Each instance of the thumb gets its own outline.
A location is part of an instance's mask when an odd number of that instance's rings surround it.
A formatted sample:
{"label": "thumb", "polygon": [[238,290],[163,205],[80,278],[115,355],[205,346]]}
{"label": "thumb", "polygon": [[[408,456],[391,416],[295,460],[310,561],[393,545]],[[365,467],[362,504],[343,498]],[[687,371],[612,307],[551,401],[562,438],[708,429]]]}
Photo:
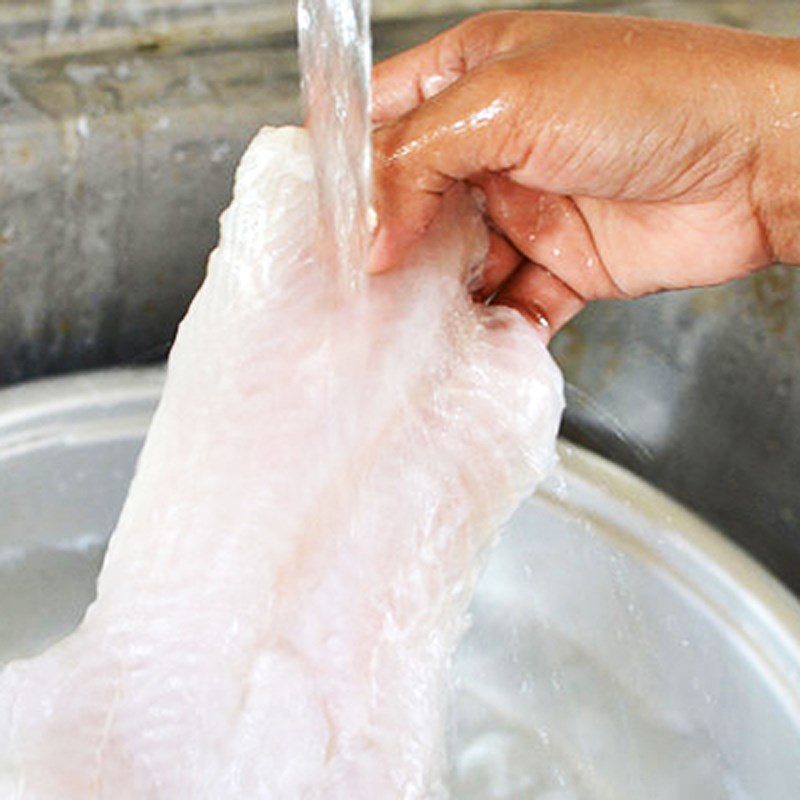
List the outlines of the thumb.
{"label": "thumb", "polygon": [[371,253],[369,270],[375,274],[396,267],[407,250],[425,231],[440,209],[443,193],[455,182],[486,171],[497,172],[513,168],[517,160],[512,132],[518,129],[516,117],[518,112],[508,81],[504,81],[499,62],[492,62],[467,74],[440,93],[429,99],[399,119],[380,128],[374,133],[374,200],[378,218],[378,225]]}

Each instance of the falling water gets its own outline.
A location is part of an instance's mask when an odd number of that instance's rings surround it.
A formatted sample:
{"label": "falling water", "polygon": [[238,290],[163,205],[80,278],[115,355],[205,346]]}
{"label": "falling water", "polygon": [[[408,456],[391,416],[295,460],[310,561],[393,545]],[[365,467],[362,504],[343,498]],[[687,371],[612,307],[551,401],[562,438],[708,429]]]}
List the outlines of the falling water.
{"label": "falling water", "polygon": [[371,139],[370,104],[371,43],[369,30],[370,0],[298,0],[298,24],[302,80],[307,126],[311,133],[319,193],[321,221],[320,249],[324,257],[333,261],[347,285],[357,287],[366,260],[370,237]]}

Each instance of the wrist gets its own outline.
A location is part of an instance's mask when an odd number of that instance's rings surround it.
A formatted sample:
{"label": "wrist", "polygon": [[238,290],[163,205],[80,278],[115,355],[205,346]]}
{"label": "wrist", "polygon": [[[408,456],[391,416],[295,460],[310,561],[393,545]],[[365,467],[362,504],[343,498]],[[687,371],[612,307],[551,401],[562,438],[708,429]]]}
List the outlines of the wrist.
{"label": "wrist", "polygon": [[767,68],[763,71],[759,104],[760,128],[760,153],[753,187],[754,199],[774,261],[800,266],[800,40],[780,40]]}

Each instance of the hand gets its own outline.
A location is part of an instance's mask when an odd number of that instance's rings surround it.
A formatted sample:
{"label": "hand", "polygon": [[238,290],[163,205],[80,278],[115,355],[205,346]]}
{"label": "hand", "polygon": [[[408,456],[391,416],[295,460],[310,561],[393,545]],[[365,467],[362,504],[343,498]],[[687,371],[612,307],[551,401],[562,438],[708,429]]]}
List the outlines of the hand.
{"label": "hand", "polygon": [[393,268],[438,212],[442,194],[456,181],[467,181],[484,191],[491,243],[480,297],[514,306],[555,331],[592,299],[633,297],[661,290],[715,284],[739,277],[778,260],[800,262],[800,42],[715,27],[595,15],[533,12],[501,12],[477,16],[421,46],[378,65],[374,70],[375,199],[379,222],[369,267],[373,273]]}

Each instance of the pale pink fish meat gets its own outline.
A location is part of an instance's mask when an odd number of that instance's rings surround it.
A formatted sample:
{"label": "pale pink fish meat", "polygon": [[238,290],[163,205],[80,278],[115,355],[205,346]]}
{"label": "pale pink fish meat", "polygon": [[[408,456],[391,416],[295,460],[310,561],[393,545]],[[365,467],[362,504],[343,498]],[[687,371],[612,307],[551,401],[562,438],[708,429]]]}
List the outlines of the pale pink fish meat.
{"label": "pale pink fish meat", "polygon": [[315,253],[317,202],[307,134],[298,128],[261,131],[239,166],[233,203],[221,220],[221,240],[171,353],[166,388],[100,576],[96,601],[75,633],[38,658],[11,664],[0,677],[0,797],[32,800],[225,799],[382,800],[447,797],[443,776],[447,665],[466,623],[465,612],[485,553],[500,527],[550,469],[562,406],[562,379],[534,327],[515,311],[473,304],[465,287],[486,252],[485,232],[472,199],[461,189],[448,194],[442,216],[400,271],[368,281],[360,293],[348,289]]}

